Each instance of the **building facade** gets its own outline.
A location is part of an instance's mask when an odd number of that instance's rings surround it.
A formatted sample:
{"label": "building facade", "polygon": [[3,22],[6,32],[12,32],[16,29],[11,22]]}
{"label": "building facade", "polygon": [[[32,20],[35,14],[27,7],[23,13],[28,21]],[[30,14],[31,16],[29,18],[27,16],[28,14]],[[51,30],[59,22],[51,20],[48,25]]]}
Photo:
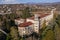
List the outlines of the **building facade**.
{"label": "building facade", "polygon": [[35,15],[29,18],[26,18],[26,23],[24,20],[18,19],[20,20],[15,20],[15,24],[19,26],[18,27],[19,35],[23,36],[24,35],[28,35],[33,33],[34,32],[39,33],[39,29],[43,27],[40,26],[43,24],[44,20],[46,21],[46,25],[48,25],[51,20],[53,19],[53,15],[54,13],[52,12],[56,9],[53,9],[50,14],[45,14],[47,13],[43,14],[39,14],[41,13],[35,14],[33,14]]}

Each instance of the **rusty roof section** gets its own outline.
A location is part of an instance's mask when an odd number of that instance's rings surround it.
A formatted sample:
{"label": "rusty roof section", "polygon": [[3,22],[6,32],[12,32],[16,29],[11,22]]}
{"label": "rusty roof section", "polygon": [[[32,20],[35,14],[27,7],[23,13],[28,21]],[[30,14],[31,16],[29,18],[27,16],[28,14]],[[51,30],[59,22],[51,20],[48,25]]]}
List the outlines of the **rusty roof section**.
{"label": "rusty roof section", "polygon": [[[38,13],[39,17],[42,18],[47,16],[51,14],[46,14]],[[29,19],[34,20],[34,16],[33,16],[29,18],[26,19]],[[21,19],[26,20],[22,18],[18,18],[14,20],[20,20]]]}
{"label": "rusty roof section", "polygon": [[31,22],[25,22],[20,24],[19,23],[18,27],[29,27],[27,26],[34,24]]}
{"label": "rusty roof section", "polygon": [[[51,14],[39,14],[39,17],[42,18],[47,16]],[[34,20],[34,16],[31,17],[27,19],[29,19]]]}

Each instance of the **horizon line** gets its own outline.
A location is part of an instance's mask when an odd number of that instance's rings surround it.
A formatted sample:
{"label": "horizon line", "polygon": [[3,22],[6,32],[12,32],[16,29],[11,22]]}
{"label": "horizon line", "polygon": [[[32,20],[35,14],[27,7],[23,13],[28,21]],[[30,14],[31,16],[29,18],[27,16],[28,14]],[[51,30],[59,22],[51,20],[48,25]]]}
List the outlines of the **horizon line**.
{"label": "horizon line", "polygon": [[60,2],[28,2],[24,3],[22,2],[20,3],[0,3],[1,4],[26,4],[30,3],[34,4],[35,3],[35,4],[40,3],[58,3]]}

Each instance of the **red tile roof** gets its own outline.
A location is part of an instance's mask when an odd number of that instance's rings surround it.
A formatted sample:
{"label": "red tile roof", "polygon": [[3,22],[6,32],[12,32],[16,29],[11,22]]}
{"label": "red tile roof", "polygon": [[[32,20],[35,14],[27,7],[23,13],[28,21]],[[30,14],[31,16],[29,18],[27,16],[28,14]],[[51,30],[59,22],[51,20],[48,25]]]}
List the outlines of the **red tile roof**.
{"label": "red tile roof", "polygon": [[39,18],[42,18],[51,14],[43,14],[39,16],[41,17]]}
{"label": "red tile roof", "polygon": [[23,22],[25,23],[21,23],[21,24],[17,26],[22,27],[29,27],[27,26],[34,24],[31,22]]}
{"label": "red tile roof", "polygon": [[[51,14],[46,14],[38,13],[40,18],[42,18],[49,15]],[[34,20],[34,16],[33,16],[29,18],[26,19],[30,19]],[[19,20],[23,18],[18,18],[15,20]]]}
{"label": "red tile roof", "polygon": [[[39,17],[42,18],[49,15],[51,14],[39,14]],[[31,19],[34,20],[34,16],[31,17],[27,19]]]}

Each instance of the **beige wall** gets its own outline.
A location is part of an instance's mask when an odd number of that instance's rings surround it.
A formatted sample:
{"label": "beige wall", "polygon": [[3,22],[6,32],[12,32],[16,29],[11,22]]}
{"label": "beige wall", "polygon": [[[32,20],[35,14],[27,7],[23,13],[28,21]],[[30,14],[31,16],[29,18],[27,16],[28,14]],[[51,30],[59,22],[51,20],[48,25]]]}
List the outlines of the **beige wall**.
{"label": "beige wall", "polygon": [[25,34],[25,27],[18,27],[19,35],[22,36]]}
{"label": "beige wall", "polygon": [[28,35],[32,33],[33,31],[33,25],[31,25],[27,27],[18,27],[19,35],[23,36],[24,35]]}

